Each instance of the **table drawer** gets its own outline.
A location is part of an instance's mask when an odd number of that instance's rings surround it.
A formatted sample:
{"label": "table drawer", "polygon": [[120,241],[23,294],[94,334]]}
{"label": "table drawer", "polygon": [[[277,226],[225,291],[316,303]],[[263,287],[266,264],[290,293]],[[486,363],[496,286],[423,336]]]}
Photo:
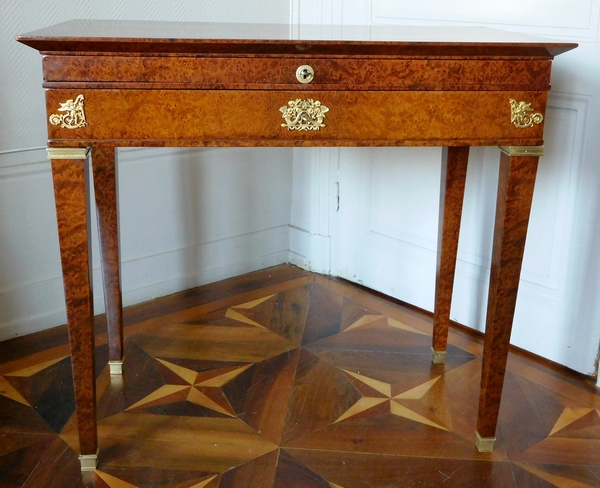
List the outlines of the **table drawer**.
{"label": "table drawer", "polygon": [[[184,145],[402,145],[456,145],[468,140],[473,145],[541,145],[547,92],[473,92],[469,91],[401,92],[372,91],[368,92],[328,91],[294,92],[289,91],[183,90],[47,90],[47,97],[49,137],[53,143],[63,140],[92,141],[117,141],[121,145]],[[519,102],[530,104],[529,110],[511,113],[511,105],[517,107]]]}
{"label": "table drawer", "polygon": [[[85,83],[94,88],[174,87],[220,89],[263,89],[271,87],[294,90],[363,90],[367,89],[422,90],[524,90],[549,90],[551,60],[520,61],[496,59],[472,60],[430,59],[328,58],[290,57],[161,57],[139,56],[69,56],[47,55],[43,57],[44,76],[47,87],[59,88],[58,83],[69,84]],[[315,76],[309,83],[301,83],[296,76],[297,69],[304,65],[311,66]]]}

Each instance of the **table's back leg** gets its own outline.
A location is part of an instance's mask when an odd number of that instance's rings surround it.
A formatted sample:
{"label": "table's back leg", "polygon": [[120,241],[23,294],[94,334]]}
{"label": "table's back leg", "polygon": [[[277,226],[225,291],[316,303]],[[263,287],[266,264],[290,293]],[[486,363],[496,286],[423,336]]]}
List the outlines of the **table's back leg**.
{"label": "table's back leg", "polygon": [[488,304],[477,428],[477,446],[480,451],[491,451],[493,447],[508,354],[510,337],[517,297],[522,261],[538,163],[541,148],[502,147],[499,179]]}
{"label": "table's back leg", "polygon": [[92,147],[92,162],[100,241],[101,255],[109,350],[109,366],[111,375],[118,375],[122,373],[123,351],[123,330],[122,297],[120,278],[117,184],[116,147],[105,145]]}
{"label": "table's back leg", "polygon": [[96,392],[94,366],[94,352],[93,303],[91,273],[91,249],[89,241],[89,192],[86,187],[88,180],[88,150],[84,148],[48,148],[48,155],[51,160],[59,238],[67,312],[67,320],[71,353],[82,470],[94,470],[96,465],[97,453]]}
{"label": "table's back leg", "polygon": [[469,151],[469,147],[443,147],[441,181],[437,268],[434,314],[433,343],[432,341],[433,360],[434,364],[441,364],[445,362],[453,285],[455,273],[460,226]]}

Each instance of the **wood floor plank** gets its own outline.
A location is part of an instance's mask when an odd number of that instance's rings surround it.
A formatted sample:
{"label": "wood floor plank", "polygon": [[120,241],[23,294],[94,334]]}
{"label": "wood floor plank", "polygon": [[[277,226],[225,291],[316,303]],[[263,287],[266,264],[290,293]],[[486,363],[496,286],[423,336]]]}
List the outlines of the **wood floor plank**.
{"label": "wood floor plank", "polygon": [[31,407],[24,405],[20,402],[15,401],[7,397],[0,396],[0,434],[14,432],[26,434],[30,433],[35,434],[48,434],[55,433],[51,426]]}
{"label": "wood floor plank", "polygon": [[285,448],[290,460],[288,464],[295,462],[313,473],[314,477],[325,479],[328,483],[347,488],[355,488],[415,486],[437,486],[478,487],[488,486],[501,487],[533,486],[515,484],[509,463],[492,463],[485,461],[464,460],[437,458],[437,459],[344,452]]}
{"label": "wood floor plank", "polygon": [[588,469],[578,466],[570,466],[547,464],[542,464],[538,465],[532,464],[519,464],[517,465],[524,470],[534,475],[538,478],[546,481],[553,486],[569,488],[593,488],[599,486],[599,479]]}
{"label": "wood floor plank", "polygon": [[49,450],[55,440],[55,436],[49,435],[38,435],[18,433],[2,433],[0,436],[0,484],[11,487],[16,486],[21,487],[26,481],[39,462],[41,457]]}
{"label": "wood floor plank", "polygon": [[279,450],[277,449],[245,463],[228,471],[222,475],[221,482],[219,486],[231,488],[264,487],[272,487],[274,482],[279,456]]}
{"label": "wood floor plank", "polygon": [[331,484],[327,480],[320,476],[290,455],[285,450],[281,450],[279,457],[276,478],[272,488],[331,488]]}
{"label": "wood floor plank", "polygon": [[296,439],[310,433],[327,427],[332,424],[360,399],[360,393],[350,385],[349,381],[341,370],[320,359],[306,350],[302,350],[299,357],[295,381],[282,438],[282,445],[288,445]]}
{"label": "wood floor plank", "polygon": [[553,436],[545,439],[522,453],[511,454],[511,458],[516,462],[531,463],[549,463],[561,465],[581,465],[600,466],[600,439],[584,439],[557,437]]}
{"label": "wood floor plank", "polygon": [[303,338],[302,345],[306,345],[320,339],[340,332],[344,299],[342,295],[332,292],[326,287],[319,283],[314,283],[311,288],[310,300]]}
{"label": "wood floor plank", "polygon": [[300,351],[296,349],[287,353],[271,358],[258,364],[244,402],[243,413],[239,417],[266,438],[278,445],[280,444],[285,421],[288,411],[288,407],[291,397],[293,384]]}
{"label": "wood floor plank", "polygon": [[[169,358],[221,360],[247,362],[257,362],[269,357],[275,356],[294,349],[294,345],[279,336],[267,331],[255,330],[229,330],[225,331],[221,330],[215,331],[220,339],[213,341],[206,341],[190,339],[185,339],[175,342],[164,341],[163,337],[147,336],[137,336],[134,340],[138,345],[154,357]],[[229,342],[223,338],[228,336]]]}
{"label": "wood floor plank", "polygon": [[42,452],[35,467],[23,485],[24,488],[42,487],[55,488],[63,488],[67,486],[76,488],[92,486],[87,482],[82,477],[78,458],[78,454],[74,451],[57,436],[47,449]]}
{"label": "wood floor plank", "polygon": [[596,387],[592,392],[580,379],[580,386],[573,385],[572,382],[561,378],[556,375],[527,363],[509,356],[507,368],[515,373],[523,376],[551,390],[559,391],[564,395],[586,404],[594,408],[600,409],[600,396]]}
{"label": "wood floor plank", "polygon": [[141,414],[121,414],[102,420],[99,425],[100,444],[103,448],[102,466],[123,469],[136,469],[141,468],[165,470],[179,470],[209,474],[218,474],[277,449],[277,446],[240,420]]}

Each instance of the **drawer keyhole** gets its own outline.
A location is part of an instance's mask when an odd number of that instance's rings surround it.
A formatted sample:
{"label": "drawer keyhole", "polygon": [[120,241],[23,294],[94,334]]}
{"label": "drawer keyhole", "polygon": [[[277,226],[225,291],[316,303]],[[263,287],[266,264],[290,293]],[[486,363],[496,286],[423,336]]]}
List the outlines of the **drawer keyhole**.
{"label": "drawer keyhole", "polygon": [[298,67],[296,71],[296,77],[299,82],[305,84],[310,83],[314,78],[315,73],[312,67],[308,65],[303,65]]}

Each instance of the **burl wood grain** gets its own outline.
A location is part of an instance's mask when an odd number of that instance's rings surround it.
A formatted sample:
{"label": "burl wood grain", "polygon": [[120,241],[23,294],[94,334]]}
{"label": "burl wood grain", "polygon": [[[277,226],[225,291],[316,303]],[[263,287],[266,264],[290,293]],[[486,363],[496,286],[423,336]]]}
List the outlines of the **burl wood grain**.
{"label": "burl wood grain", "polygon": [[494,438],[496,427],[507,361],[512,323],[517,297],[521,269],[538,161],[538,157],[510,157],[503,152],[501,156],[492,258],[486,329],[485,338],[477,430],[481,437]]}
{"label": "burl wood grain", "polygon": [[[515,127],[511,122],[510,99],[527,100],[537,112],[545,114],[547,91],[513,92],[439,91],[424,92],[350,91],[307,92],[252,90],[52,90],[46,92],[48,115],[55,112],[63,101],[76,98],[79,93],[84,94],[87,126],[75,130],[49,125],[49,137],[53,145],[70,140],[95,144],[104,141],[118,141],[118,145],[268,145],[273,146],[312,145],[541,145],[543,133],[543,124],[524,129]],[[322,129],[308,131],[288,130],[279,108],[298,98],[317,100],[329,108]]]}
{"label": "burl wood grain", "polygon": [[[354,90],[549,90],[551,60],[514,61],[504,60],[397,59],[376,58],[372,59],[301,57],[258,58],[240,57],[212,57],[86,56],[70,56],[44,55],[43,60],[45,87],[66,87],[70,83],[85,82],[87,87],[108,88],[120,87],[139,88],[183,87],[187,89],[228,88],[263,89],[270,86],[280,89],[307,90],[345,89]],[[303,85],[296,79],[296,69],[302,65],[311,65],[316,75],[310,84]]]}
{"label": "burl wood grain", "polygon": [[89,205],[86,187],[87,175],[86,160],[52,160],[52,169],[65,294],[69,335],[71,350],[74,386],[81,454],[97,454],[96,407],[96,390],[94,368],[94,354],[93,303],[91,280],[89,228]]}
{"label": "burl wood grain", "polygon": [[442,160],[438,245],[437,268],[434,316],[434,324],[432,346],[434,351],[441,352],[446,350],[454,279],[455,273],[461,219],[469,151],[469,147],[451,147],[443,149]]}
{"label": "burl wood grain", "polygon": [[101,261],[106,312],[109,352],[109,361],[122,361],[123,355],[123,331],[122,298],[120,279],[120,273],[117,188],[116,169],[116,150],[114,146],[99,145],[92,148],[92,162],[101,251],[102,255]]}

